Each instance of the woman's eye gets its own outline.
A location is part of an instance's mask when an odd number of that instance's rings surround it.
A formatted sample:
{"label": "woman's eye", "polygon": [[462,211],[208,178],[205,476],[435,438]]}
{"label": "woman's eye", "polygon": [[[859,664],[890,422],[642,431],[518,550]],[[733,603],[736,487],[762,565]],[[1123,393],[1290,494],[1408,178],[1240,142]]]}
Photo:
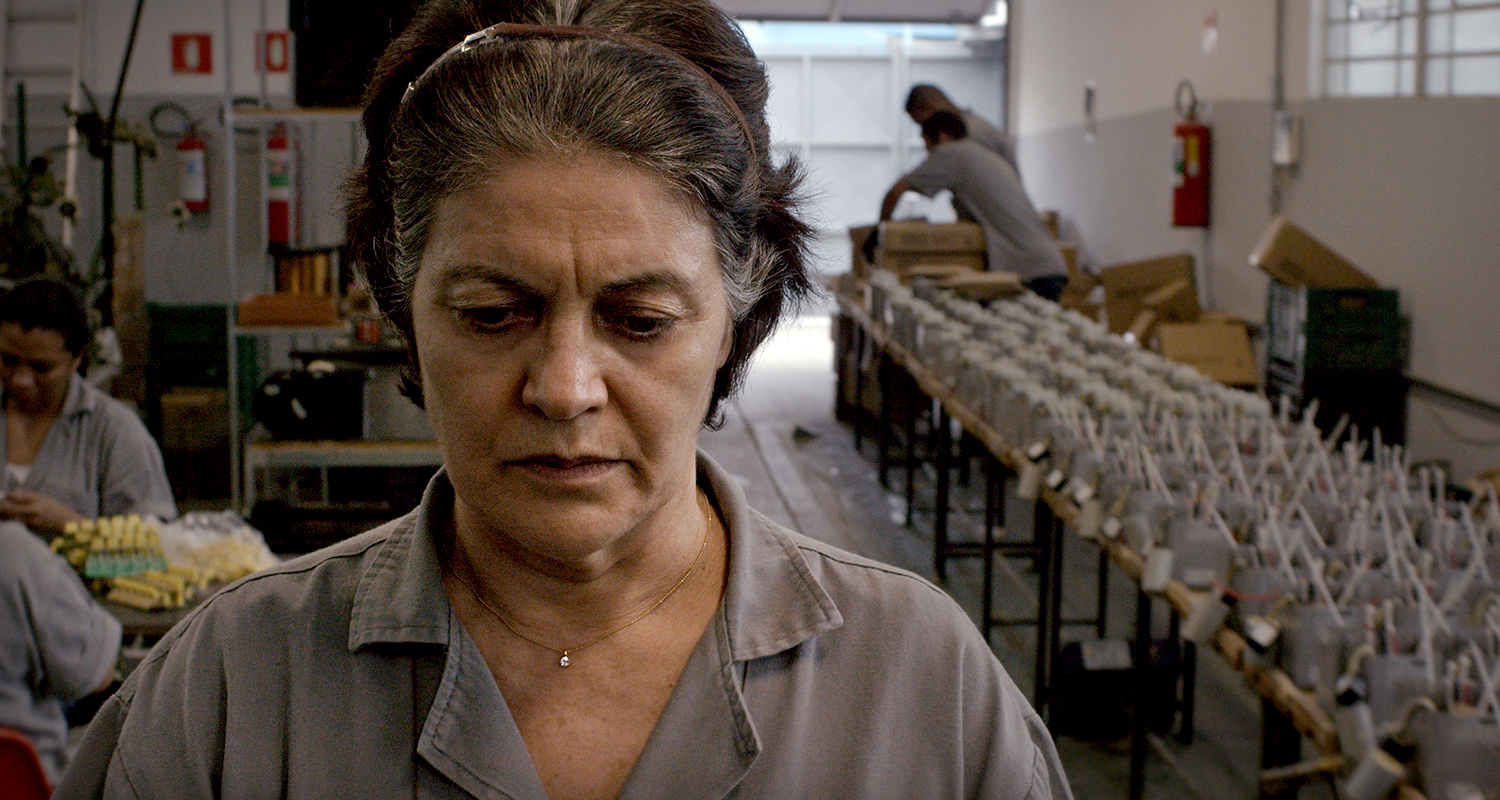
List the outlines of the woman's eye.
{"label": "woman's eye", "polygon": [[672,327],[676,320],[672,317],[638,314],[623,314],[614,318],[613,325],[629,338],[641,340],[649,339],[664,333]]}
{"label": "woman's eye", "polygon": [[484,332],[495,332],[519,324],[524,321],[526,315],[523,309],[510,306],[491,306],[487,307],[465,308],[458,309],[459,316],[467,325]]}

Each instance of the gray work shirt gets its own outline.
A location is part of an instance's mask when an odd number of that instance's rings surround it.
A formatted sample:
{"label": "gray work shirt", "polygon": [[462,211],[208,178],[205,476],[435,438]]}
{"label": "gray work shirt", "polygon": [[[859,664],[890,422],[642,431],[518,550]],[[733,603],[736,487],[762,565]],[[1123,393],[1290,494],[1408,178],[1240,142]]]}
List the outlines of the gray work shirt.
{"label": "gray work shirt", "polygon": [[1067,273],[1058,243],[1051,236],[1029,198],[1015,169],[970,137],[941,144],[930,150],[928,158],[902,178],[916,191],[928,197],[945,188],[953,193],[957,212],[961,218],[979,223],[984,230],[990,269],[1015,272],[1024,280]]}
{"label": "gray work shirt", "polygon": [[121,642],[121,623],[95,603],[69,564],[24,526],[15,522],[0,522],[0,725],[22,731],[32,742],[51,781],[56,782],[65,761],[68,727],[62,704],[76,701],[104,685],[114,673]]}
{"label": "gray work shirt", "polygon": [[[382,797],[543,799],[543,787],[494,677],[445,598],[434,540],[452,510],[452,487],[440,471],[415,512],[365,534],[242,580],[208,601],[170,632],[98,714],[55,797]],[[700,454],[699,479],[722,513],[730,541],[725,597],[691,656],[620,796],[624,798],[1069,798],[1051,738],[970,621],[949,597],[920,578],[791,533],[748,508],[734,479]]]}
{"label": "gray work shirt", "polygon": [[[32,462],[28,477],[18,486],[6,487],[37,492],[52,497],[87,518],[134,513],[172,520],[177,512],[159,448],[140,418],[127,407],[74,374],[60,416],[53,422]],[[0,413],[0,453],[6,452],[6,433],[4,415]]]}
{"label": "gray work shirt", "polygon": [[960,115],[965,124],[967,136],[999,155],[1018,173],[1019,167],[1016,160],[1015,145],[1011,137],[984,118],[968,110],[961,110]]}

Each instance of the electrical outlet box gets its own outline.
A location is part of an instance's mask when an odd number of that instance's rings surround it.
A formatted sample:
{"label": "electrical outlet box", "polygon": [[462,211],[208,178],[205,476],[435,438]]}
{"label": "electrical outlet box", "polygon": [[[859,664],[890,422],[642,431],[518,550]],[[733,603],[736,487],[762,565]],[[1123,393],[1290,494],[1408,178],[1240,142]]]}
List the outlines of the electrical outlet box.
{"label": "electrical outlet box", "polygon": [[1274,113],[1273,124],[1272,164],[1281,167],[1296,167],[1300,161],[1301,141],[1301,118],[1292,112],[1282,110]]}

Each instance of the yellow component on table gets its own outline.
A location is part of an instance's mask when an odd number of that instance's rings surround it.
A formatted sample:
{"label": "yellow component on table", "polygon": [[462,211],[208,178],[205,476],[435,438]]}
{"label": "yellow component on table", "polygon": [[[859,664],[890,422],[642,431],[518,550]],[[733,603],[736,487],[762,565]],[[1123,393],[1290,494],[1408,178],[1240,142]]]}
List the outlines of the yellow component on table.
{"label": "yellow component on table", "polygon": [[117,587],[110,590],[106,597],[108,601],[136,608],[142,610],[153,610],[161,607],[161,602],[159,598],[129,589]]}
{"label": "yellow component on table", "polygon": [[136,592],[157,598],[158,600],[165,599],[167,593],[160,588],[148,582],[131,577],[116,577],[111,580],[111,585],[115,588],[123,589]]}

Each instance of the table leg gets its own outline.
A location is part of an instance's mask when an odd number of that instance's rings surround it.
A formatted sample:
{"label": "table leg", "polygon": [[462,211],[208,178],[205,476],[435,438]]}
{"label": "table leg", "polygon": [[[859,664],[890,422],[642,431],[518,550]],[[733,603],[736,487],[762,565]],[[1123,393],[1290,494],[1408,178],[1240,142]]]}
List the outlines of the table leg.
{"label": "table leg", "polygon": [[1191,744],[1195,733],[1195,719],[1197,647],[1195,642],[1187,641],[1182,643],[1181,660],[1182,667],[1181,680],[1181,720],[1176,739],[1183,744]]}
{"label": "table leg", "polygon": [[985,488],[985,500],[982,568],[983,572],[982,589],[982,630],[987,643],[994,623],[993,602],[993,576],[996,547],[995,529],[1003,517],[1003,494],[1004,482],[1003,467],[995,456],[986,450],[983,457]]}
{"label": "table leg", "polygon": [[916,433],[917,404],[916,398],[919,388],[911,377],[903,372],[902,385],[904,395],[909,412],[906,418],[905,441],[905,525],[909,527],[912,523],[915,498],[914,475],[917,463],[917,454],[915,441]]}
{"label": "table leg", "polygon": [[947,579],[949,481],[952,457],[952,439],[949,418],[940,403],[934,403],[934,415],[936,439],[935,467],[937,472],[934,496],[934,520],[933,524],[935,572],[940,582]]}
{"label": "table leg", "polygon": [[1109,558],[1106,550],[1100,547],[1098,555],[1097,580],[1096,588],[1097,592],[1096,605],[1097,616],[1096,625],[1096,637],[1101,640],[1106,638],[1107,624],[1108,589],[1109,569]]}
{"label": "table leg", "polygon": [[852,422],[854,438],[854,446],[857,453],[863,453],[863,440],[864,426],[867,412],[864,406],[865,387],[867,378],[867,350],[870,346],[870,338],[861,326],[856,326],[853,344],[854,354],[853,378],[854,382],[853,399],[854,397]]}
{"label": "table leg", "polygon": [[1060,631],[1062,623],[1063,552],[1064,536],[1065,532],[1061,521],[1048,506],[1047,539],[1048,564],[1051,572],[1049,579],[1050,599],[1047,607],[1048,613],[1046,618],[1047,636],[1047,646],[1045,651],[1044,684],[1048,690],[1047,700],[1050,707],[1050,688],[1052,675],[1060,645]]}
{"label": "table leg", "polygon": [[[1286,716],[1268,699],[1262,699],[1262,750],[1261,767],[1265,769],[1297,763],[1301,758],[1301,735]],[[1299,793],[1295,788],[1285,792],[1270,793],[1263,791],[1259,795],[1262,800],[1294,800]]]}
{"label": "table leg", "polygon": [[1147,711],[1150,677],[1151,597],[1137,588],[1134,652],[1133,659],[1133,708],[1131,718],[1131,753],[1129,787],[1129,800],[1140,800],[1144,796],[1145,766],[1147,751]]}
{"label": "table leg", "polygon": [[1039,499],[1034,501],[1032,527],[1033,540],[1039,550],[1035,566],[1038,581],[1036,631],[1036,642],[1033,670],[1034,679],[1033,694],[1033,705],[1044,720],[1048,718],[1047,705],[1050,674],[1048,665],[1052,644],[1049,638],[1051,610],[1055,595],[1052,583],[1053,571],[1050,560],[1053,556],[1051,537],[1052,515],[1050,507]]}
{"label": "table leg", "polygon": [[878,411],[874,418],[877,429],[877,469],[878,481],[882,488],[889,489],[888,475],[890,459],[890,444],[892,403],[889,388],[891,381],[889,374],[892,370],[889,356],[883,349],[876,360],[875,371],[875,382],[878,389]]}

